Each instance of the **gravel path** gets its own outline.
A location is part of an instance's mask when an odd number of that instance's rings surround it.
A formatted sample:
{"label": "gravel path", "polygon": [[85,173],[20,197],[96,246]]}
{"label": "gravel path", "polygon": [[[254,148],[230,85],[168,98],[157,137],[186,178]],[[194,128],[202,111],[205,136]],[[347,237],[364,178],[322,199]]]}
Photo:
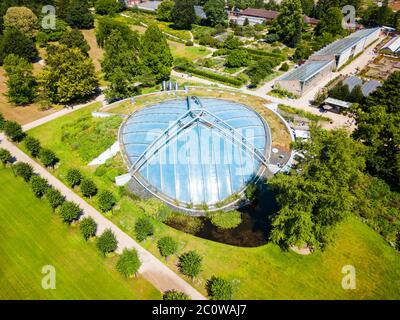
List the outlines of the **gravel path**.
{"label": "gravel path", "polygon": [[35,172],[39,174],[48,181],[51,185],[57,189],[65,196],[67,200],[77,203],[83,211],[83,216],[91,216],[96,222],[98,226],[97,234],[102,233],[105,229],[110,228],[114,233],[118,241],[118,247],[117,252],[121,252],[125,248],[136,248],[142,262],[142,265],[139,271],[145,279],[146,279],[162,292],[172,289],[184,292],[190,296],[194,300],[205,300],[206,298],[169,268],[149,252],[142,247],[133,239],[105,217],[98,211],[78,195],[71,190],[58,179],[10,142],[2,135],[0,135],[0,147],[9,150],[12,155],[18,160],[31,164]]}

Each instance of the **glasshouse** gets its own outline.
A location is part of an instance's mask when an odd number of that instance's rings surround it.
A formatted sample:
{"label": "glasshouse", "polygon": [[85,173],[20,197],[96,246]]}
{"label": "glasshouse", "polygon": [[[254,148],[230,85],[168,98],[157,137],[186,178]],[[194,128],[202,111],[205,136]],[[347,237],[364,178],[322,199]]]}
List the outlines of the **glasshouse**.
{"label": "glasshouse", "polygon": [[121,149],[132,179],[130,185],[132,191],[144,189],[150,194],[177,208],[190,212],[198,212],[206,206],[208,210],[230,207],[239,201],[248,184],[262,178],[267,169],[271,146],[270,130],[267,123],[253,110],[242,104],[220,99],[192,97],[169,100],[148,106],[130,115],[121,127],[119,135]]}

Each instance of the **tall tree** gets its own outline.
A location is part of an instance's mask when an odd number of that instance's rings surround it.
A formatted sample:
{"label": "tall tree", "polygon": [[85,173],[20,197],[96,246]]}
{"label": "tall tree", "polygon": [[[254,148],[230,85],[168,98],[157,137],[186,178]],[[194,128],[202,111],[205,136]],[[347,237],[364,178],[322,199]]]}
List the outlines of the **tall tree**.
{"label": "tall tree", "polygon": [[193,0],[176,0],[175,5],[171,13],[171,17],[173,22],[174,22],[175,27],[181,29],[191,29],[192,24],[196,21],[196,15],[194,9],[195,1]]}
{"label": "tall tree", "polygon": [[329,33],[334,36],[341,35],[343,35],[344,31],[343,27],[342,26],[343,15],[342,10],[336,7],[332,7],[327,10],[327,11],[322,17],[316,29],[316,34],[320,35],[324,33]]}
{"label": "tall tree", "polygon": [[14,28],[7,28],[4,32],[3,36],[0,40],[0,65],[2,65],[5,57],[10,54],[14,54],[26,59],[32,63],[38,56],[38,52],[35,45],[34,41],[28,37],[20,31]]}
{"label": "tall tree", "polygon": [[168,44],[163,34],[156,24],[149,26],[141,40],[142,44],[140,50],[140,56],[141,62],[144,67],[144,73],[149,74],[154,78],[157,83],[164,80],[168,80],[171,72],[173,62],[173,58]]}
{"label": "tall tree", "polygon": [[59,41],[60,44],[64,45],[69,48],[79,48],[83,54],[84,53],[87,56],[90,48],[82,33],[79,29],[72,29],[64,32],[61,37]]}
{"label": "tall tree", "polygon": [[34,37],[37,31],[37,26],[38,20],[36,16],[29,8],[23,7],[10,7],[4,17],[4,26],[7,28],[15,28],[22,32],[30,37]]}
{"label": "tall tree", "polygon": [[36,81],[32,73],[33,69],[32,64],[27,61],[27,60],[16,55],[11,54],[5,58],[4,63],[4,67],[6,71],[7,77],[7,84],[8,90],[6,94],[9,101],[10,102],[17,105],[23,105],[31,103],[35,99]]}
{"label": "tall tree", "polygon": [[160,4],[157,9],[157,19],[163,21],[171,22],[172,20],[171,14],[173,9],[175,5],[175,2],[171,0],[163,0]]}
{"label": "tall tree", "polygon": [[207,22],[212,26],[223,25],[225,21],[227,18],[227,14],[225,8],[225,1],[223,0],[208,0],[204,6],[204,12],[206,13],[207,17]]}
{"label": "tall tree", "polygon": [[78,48],[67,48],[63,44],[49,51],[46,61],[46,65],[38,79],[39,84],[48,92],[50,100],[55,103],[68,103],[74,101],[85,99],[94,94],[98,85],[98,81],[92,60],[84,55]]}
{"label": "tall tree", "polygon": [[89,29],[93,28],[94,24],[94,19],[89,9],[89,6],[86,0],[71,0],[70,5],[69,3],[68,11],[66,19],[70,26],[74,28],[85,29]]}
{"label": "tall tree", "polygon": [[314,4],[315,6],[314,0],[301,0],[302,10],[304,14],[308,16],[312,15],[314,8]]}
{"label": "tall tree", "polygon": [[301,40],[302,31],[304,22],[300,0],[283,0],[282,3],[280,13],[273,26],[272,31],[278,35],[281,41],[285,43],[290,46],[295,47]]}

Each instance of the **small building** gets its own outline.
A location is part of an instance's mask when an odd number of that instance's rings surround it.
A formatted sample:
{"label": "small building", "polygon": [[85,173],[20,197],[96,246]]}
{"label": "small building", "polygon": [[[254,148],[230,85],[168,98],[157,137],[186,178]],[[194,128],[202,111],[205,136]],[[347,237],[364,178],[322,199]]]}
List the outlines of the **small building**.
{"label": "small building", "polygon": [[343,109],[347,109],[350,108],[351,104],[351,103],[341,100],[332,98],[328,98],[324,101],[323,108],[323,109],[337,113],[340,113]]}
{"label": "small building", "polygon": [[250,25],[261,24],[265,22],[266,21],[274,20],[275,19],[279,16],[279,12],[270,10],[262,9],[250,8],[246,8],[248,9],[243,10],[238,14],[237,23],[237,24],[242,25],[243,25],[247,18],[247,21],[248,19]]}
{"label": "small building", "polygon": [[366,29],[360,30],[352,34],[345,38],[336,41],[332,43],[313,54],[310,58],[310,60],[318,61],[325,60],[335,60],[336,64],[336,68],[338,69],[350,60],[362,52],[367,47],[373,42],[379,38],[381,30],[381,28],[372,28],[370,29]]}
{"label": "small building", "polygon": [[279,87],[296,95],[301,96],[310,89],[322,79],[332,72],[335,66],[334,60],[329,60],[325,61],[311,61],[307,62],[301,66],[285,74],[281,77],[275,81],[275,86]]}
{"label": "small building", "polygon": [[397,36],[392,39],[383,46],[381,50],[383,54],[384,53],[398,55],[400,55],[400,36]]}

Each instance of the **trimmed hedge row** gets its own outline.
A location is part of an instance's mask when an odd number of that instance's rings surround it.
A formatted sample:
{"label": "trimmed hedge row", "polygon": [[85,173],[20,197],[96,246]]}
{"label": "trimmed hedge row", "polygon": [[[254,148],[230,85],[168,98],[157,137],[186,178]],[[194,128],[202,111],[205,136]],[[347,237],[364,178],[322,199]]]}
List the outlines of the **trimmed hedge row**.
{"label": "trimmed hedge row", "polygon": [[247,48],[244,49],[250,54],[253,55],[261,56],[270,57],[276,58],[282,61],[286,60],[286,57],[283,55],[279,53],[269,52],[264,51],[255,49]]}

